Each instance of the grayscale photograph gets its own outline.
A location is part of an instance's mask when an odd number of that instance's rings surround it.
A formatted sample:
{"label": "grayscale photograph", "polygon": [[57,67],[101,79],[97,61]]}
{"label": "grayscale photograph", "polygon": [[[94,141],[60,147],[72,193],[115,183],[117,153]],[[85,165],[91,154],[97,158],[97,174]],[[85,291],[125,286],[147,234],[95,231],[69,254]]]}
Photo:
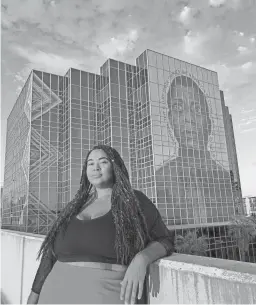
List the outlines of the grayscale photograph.
{"label": "grayscale photograph", "polygon": [[1,9],[1,214],[1,304],[256,304],[256,46],[256,0],[129,0],[2,0]]}

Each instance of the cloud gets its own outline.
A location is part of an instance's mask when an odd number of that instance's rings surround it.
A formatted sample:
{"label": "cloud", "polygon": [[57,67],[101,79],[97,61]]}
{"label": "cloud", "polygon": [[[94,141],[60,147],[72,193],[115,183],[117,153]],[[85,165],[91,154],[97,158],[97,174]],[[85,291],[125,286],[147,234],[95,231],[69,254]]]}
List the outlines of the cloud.
{"label": "cloud", "polygon": [[99,49],[103,54],[106,58],[122,55],[126,52],[130,51],[134,48],[135,44],[138,39],[138,31],[136,30],[131,30],[126,33],[117,35],[116,37],[112,37],[106,42],[99,45]]}
{"label": "cloud", "polygon": [[129,1],[129,2],[125,0],[111,0],[105,1],[97,0],[93,0],[92,2],[94,7],[97,7],[98,10],[102,12],[107,13],[113,11],[118,11],[124,8],[125,7],[129,7],[130,5],[135,3],[133,0]]}
{"label": "cloud", "polygon": [[52,0],[51,2],[50,0],[50,4],[52,7],[56,7],[56,1]]}
{"label": "cloud", "polygon": [[241,113],[243,114],[244,113],[250,113],[255,111],[255,109],[251,109],[245,110],[247,109],[242,109]]}
{"label": "cloud", "polygon": [[253,123],[256,122],[256,117],[250,117],[246,119],[242,119],[242,121],[245,121],[239,125],[242,125],[240,126],[244,125],[248,125]]}
{"label": "cloud", "polygon": [[75,58],[64,57],[53,53],[47,53],[40,50],[35,50],[31,48],[25,48],[21,46],[14,46],[13,49],[20,57],[22,57],[28,61],[29,63],[28,65],[33,69],[39,69],[51,71],[51,73],[54,73],[62,75],[71,67],[77,68],[81,66],[82,64],[83,63]]}
{"label": "cloud", "polygon": [[246,54],[244,53],[248,52],[248,48],[244,46],[240,46],[236,49],[238,50],[240,54]]}
{"label": "cloud", "polygon": [[[93,5],[88,1],[85,5],[78,0],[69,1],[69,0],[56,1],[40,0],[35,1],[33,0],[26,0],[22,1],[22,5],[17,5],[17,0],[4,0],[7,8],[3,15],[9,31],[8,36],[12,36],[7,39],[20,40],[16,32],[20,34],[22,26],[26,32],[26,35],[31,34],[30,38],[35,41],[39,40],[39,37],[45,36],[49,36],[57,40],[60,44],[67,43],[65,44],[81,45],[85,44],[84,38],[88,36],[95,29],[92,18],[94,11],[89,8]],[[78,20],[85,20],[87,24],[83,27],[83,31],[79,28]],[[100,22],[98,22],[98,28],[100,28]]]}
{"label": "cloud", "polygon": [[238,36],[240,37],[244,37],[244,32],[240,32],[236,30],[234,30],[233,33]]}
{"label": "cloud", "polygon": [[15,83],[17,87],[16,88],[16,95],[18,96],[20,93],[29,75],[31,71],[31,68],[29,66],[25,66],[22,70],[17,72],[14,76],[14,83]]}
{"label": "cloud", "polygon": [[[226,34],[223,30],[219,25],[211,25],[203,30],[197,26],[194,26],[194,30],[189,30],[183,37],[183,51],[187,56],[185,59],[186,61],[195,62],[195,64],[206,66],[210,63],[215,63],[221,59],[224,63],[226,59],[233,55],[238,53],[234,47],[234,43],[228,39]],[[194,25],[198,22],[194,20]],[[215,46],[218,45],[218,48]]]}
{"label": "cloud", "polygon": [[209,2],[210,6],[214,7],[218,7],[222,5],[227,1],[225,0],[210,0]]}
{"label": "cloud", "polygon": [[190,7],[186,6],[185,6],[181,12],[178,19],[183,23],[185,24],[188,23],[190,17],[191,9]]}
{"label": "cloud", "polygon": [[[131,13],[137,1],[131,0],[128,2],[124,0],[110,0],[106,1],[96,0],[92,1],[74,0],[57,0],[53,1],[45,0],[26,0],[22,1],[22,5],[17,5],[17,0],[3,0],[6,9],[3,16],[10,32],[14,30],[20,32],[20,25],[25,25],[27,32],[37,31],[37,35],[48,35],[53,37],[61,43],[65,42],[73,47],[77,45],[81,47],[85,45],[90,46],[94,42],[94,38],[101,36],[105,37],[116,28],[115,22],[121,24],[125,19],[119,20],[122,16],[121,12],[127,8],[127,13],[124,14],[128,17],[130,11]],[[33,35],[34,40],[38,40],[38,36]],[[15,39],[19,38],[16,35]]]}
{"label": "cloud", "polygon": [[12,26],[12,22],[6,18],[3,14],[2,17],[1,24],[3,29],[7,29],[11,27]]}
{"label": "cloud", "polygon": [[240,133],[249,132],[254,131],[256,128],[256,109],[254,108],[252,109],[247,109],[249,110],[242,109],[241,113],[242,117],[241,117],[239,125],[238,125]]}
{"label": "cloud", "polygon": [[[248,86],[253,85],[254,81],[254,78],[256,78],[256,62],[247,61],[241,65],[235,65],[235,66],[227,64],[219,63],[209,65],[205,65],[206,68],[216,71],[218,74],[219,83],[221,88],[226,90],[227,88],[232,93],[245,87],[246,89],[248,91]],[[247,97],[248,99],[249,93],[247,91]],[[255,92],[252,89],[251,93]]]}
{"label": "cloud", "polygon": [[240,0],[209,0],[209,5],[212,7],[219,7],[224,5],[235,9],[239,7],[240,5]]}
{"label": "cloud", "polygon": [[38,1],[30,0],[26,0],[21,3],[23,4],[17,5],[17,1],[13,0],[9,0],[7,1],[2,1],[2,5],[3,4],[5,8],[3,16],[8,27],[12,27],[19,20],[25,20],[31,22],[37,21],[41,20],[44,16],[46,12],[46,7],[44,4],[43,0],[36,0]]}
{"label": "cloud", "polygon": [[[17,45],[12,46],[12,51],[20,57],[26,60],[26,63],[22,69],[14,74],[14,82],[17,86],[16,93],[17,96],[19,94],[27,79],[32,69],[39,70],[59,75],[64,75],[71,67],[80,69],[85,70],[89,70],[92,72],[98,72],[100,66],[96,66],[97,71],[93,71],[90,69],[88,69],[88,66],[82,57],[61,56],[61,55],[53,53],[45,52],[37,49],[27,48]],[[93,63],[93,57],[92,60]]]}
{"label": "cloud", "polygon": [[192,33],[190,30],[184,37],[184,51],[185,53],[191,55],[198,56],[202,55],[200,53],[201,48],[200,48],[205,39],[204,36],[197,32],[198,33]]}
{"label": "cloud", "polygon": [[239,132],[241,133],[246,133],[251,132],[256,130],[256,127],[252,128],[246,129],[244,129]]}
{"label": "cloud", "polygon": [[247,62],[240,67],[243,69],[250,69],[252,67],[253,63],[250,61],[251,62]]}

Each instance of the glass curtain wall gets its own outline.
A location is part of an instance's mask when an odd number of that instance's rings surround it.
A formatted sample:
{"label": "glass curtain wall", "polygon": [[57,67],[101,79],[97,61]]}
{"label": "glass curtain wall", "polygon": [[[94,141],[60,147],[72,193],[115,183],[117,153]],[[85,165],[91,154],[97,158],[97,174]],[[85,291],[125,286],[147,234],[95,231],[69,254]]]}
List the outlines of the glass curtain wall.
{"label": "glass curtain wall", "polygon": [[133,126],[133,135],[134,149],[130,151],[132,153],[131,157],[137,161],[132,164],[132,169],[134,181],[133,180],[134,186],[141,190],[155,203],[156,194],[155,189],[153,161],[152,138],[152,129],[150,113],[149,91],[148,86],[148,71],[146,65],[146,59],[143,54],[138,60],[137,59],[135,72],[132,78],[132,83],[133,89],[131,93],[133,104],[133,110],[130,114],[131,126]]}
{"label": "glass curtain wall", "polygon": [[111,145],[120,153],[129,172],[130,172],[130,161],[129,143],[128,126],[128,110],[127,87],[127,81],[126,74],[127,68],[125,63],[120,62],[110,59],[109,58],[108,62],[109,75],[110,97],[110,109],[112,133]]}
{"label": "glass curtain wall", "polygon": [[98,143],[107,145],[111,145],[112,139],[111,113],[110,110],[111,109],[110,102],[110,95],[109,72],[109,67],[108,62],[105,62],[103,66],[100,69],[100,75],[96,79],[96,89],[97,89],[95,97],[96,111],[96,117],[97,123],[96,121],[97,135],[96,133]]}
{"label": "glass curtain wall", "polygon": [[228,156],[230,168],[230,175],[233,194],[234,201],[235,205],[235,210],[236,214],[241,214],[245,215],[246,211],[243,207],[242,195],[241,188],[240,178],[238,164],[236,148],[234,133],[233,126],[232,118],[230,114],[227,106],[225,106],[224,94],[221,90],[220,93],[223,114],[224,120],[224,125],[226,137]]}
{"label": "glass curtain wall", "polygon": [[98,129],[97,133],[99,142],[113,146],[121,155],[131,176],[130,165],[129,137],[128,114],[128,87],[128,76],[132,75],[131,66],[124,63],[109,59],[100,69],[101,74],[96,81],[96,86],[100,87],[100,92],[97,92],[96,100],[97,108],[97,125]]}
{"label": "glass curtain wall", "polygon": [[7,120],[6,150],[5,159],[4,184],[2,203],[2,225],[7,228],[14,228],[19,229],[20,218],[24,207],[28,200],[29,176],[29,155],[31,116],[32,87],[33,73],[31,73],[26,82],[9,116]]}
{"label": "glass curtain wall", "polygon": [[66,116],[69,118],[66,126],[67,134],[64,142],[65,156],[65,166],[64,170],[65,174],[64,181],[66,188],[64,205],[73,199],[79,188],[82,170],[87,153],[96,143],[96,104],[94,98],[96,94],[96,78],[99,76],[95,74],[74,69],[70,69],[69,73],[70,93],[68,108],[69,114]]}
{"label": "glass curtain wall", "polygon": [[60,123],[63,104],[63,77],[57,75],[46,73],[39,71],[33,71],[32,98],[30,139],[29,152],[29,193],[27,205],[23,210],[23,216],[20,222],[26,227],[26,231],[36,233],[45,234],[52,223],[55,219],[60,208],[61,200],[60,196],[61,192],[61,182],[59,179],[59,172],[61,169],[60,163],[63,157],[61,142],[62,127]]}
{"label": "glass curtain wall", "polygon": [[147,50],[145,54],[148,66],[151,115],[153,138],[154,170],[156,177],[157,204],[162,215],[166,216],[168,225],[190,225],[226,222],[235,214],[233,197],[230,176],[230,172],[225,134],[222,109],[218,84],[217,73],[152,51]]}

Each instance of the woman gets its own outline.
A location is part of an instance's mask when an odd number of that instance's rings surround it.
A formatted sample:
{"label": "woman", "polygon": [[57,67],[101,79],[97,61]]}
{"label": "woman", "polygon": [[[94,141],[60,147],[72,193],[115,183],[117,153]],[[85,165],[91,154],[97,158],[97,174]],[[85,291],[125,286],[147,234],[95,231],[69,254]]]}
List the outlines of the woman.
{"label": "woman", "polygon": [[173,241],[156,207],[143,193],[132,189],[124,162],[116,150],[108,146],[98,144],[88,153],[83,167],[80,187],[75,197],[63,210],[47,235],[40,249],[38,257],[42,256],[41,262],[36,275],[28,301],[29,304],[44,303],[90,303],[117,304],[122,302],[135,304],[138,298],[142,300],[143,286],[147,268],[150,263],[173,252]]}

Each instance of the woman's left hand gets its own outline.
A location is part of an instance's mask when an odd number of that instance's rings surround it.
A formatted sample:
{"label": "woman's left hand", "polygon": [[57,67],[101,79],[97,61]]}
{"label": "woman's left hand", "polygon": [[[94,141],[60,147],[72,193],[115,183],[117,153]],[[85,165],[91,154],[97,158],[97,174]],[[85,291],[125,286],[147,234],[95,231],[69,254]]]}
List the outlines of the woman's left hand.
{"label": "woman's left hand", "polygon": [[122,287],[121,288],[121,292],[120,296],[121,300],[125,300],[125,304],[135,304],[136,298],[140,299],[142,297],[144,282],[147,270],[147,268],[148,264],[144,256],[139,253],[138,253],[131,262],[126,271],[125,276],[122,282],[121,283]]}

